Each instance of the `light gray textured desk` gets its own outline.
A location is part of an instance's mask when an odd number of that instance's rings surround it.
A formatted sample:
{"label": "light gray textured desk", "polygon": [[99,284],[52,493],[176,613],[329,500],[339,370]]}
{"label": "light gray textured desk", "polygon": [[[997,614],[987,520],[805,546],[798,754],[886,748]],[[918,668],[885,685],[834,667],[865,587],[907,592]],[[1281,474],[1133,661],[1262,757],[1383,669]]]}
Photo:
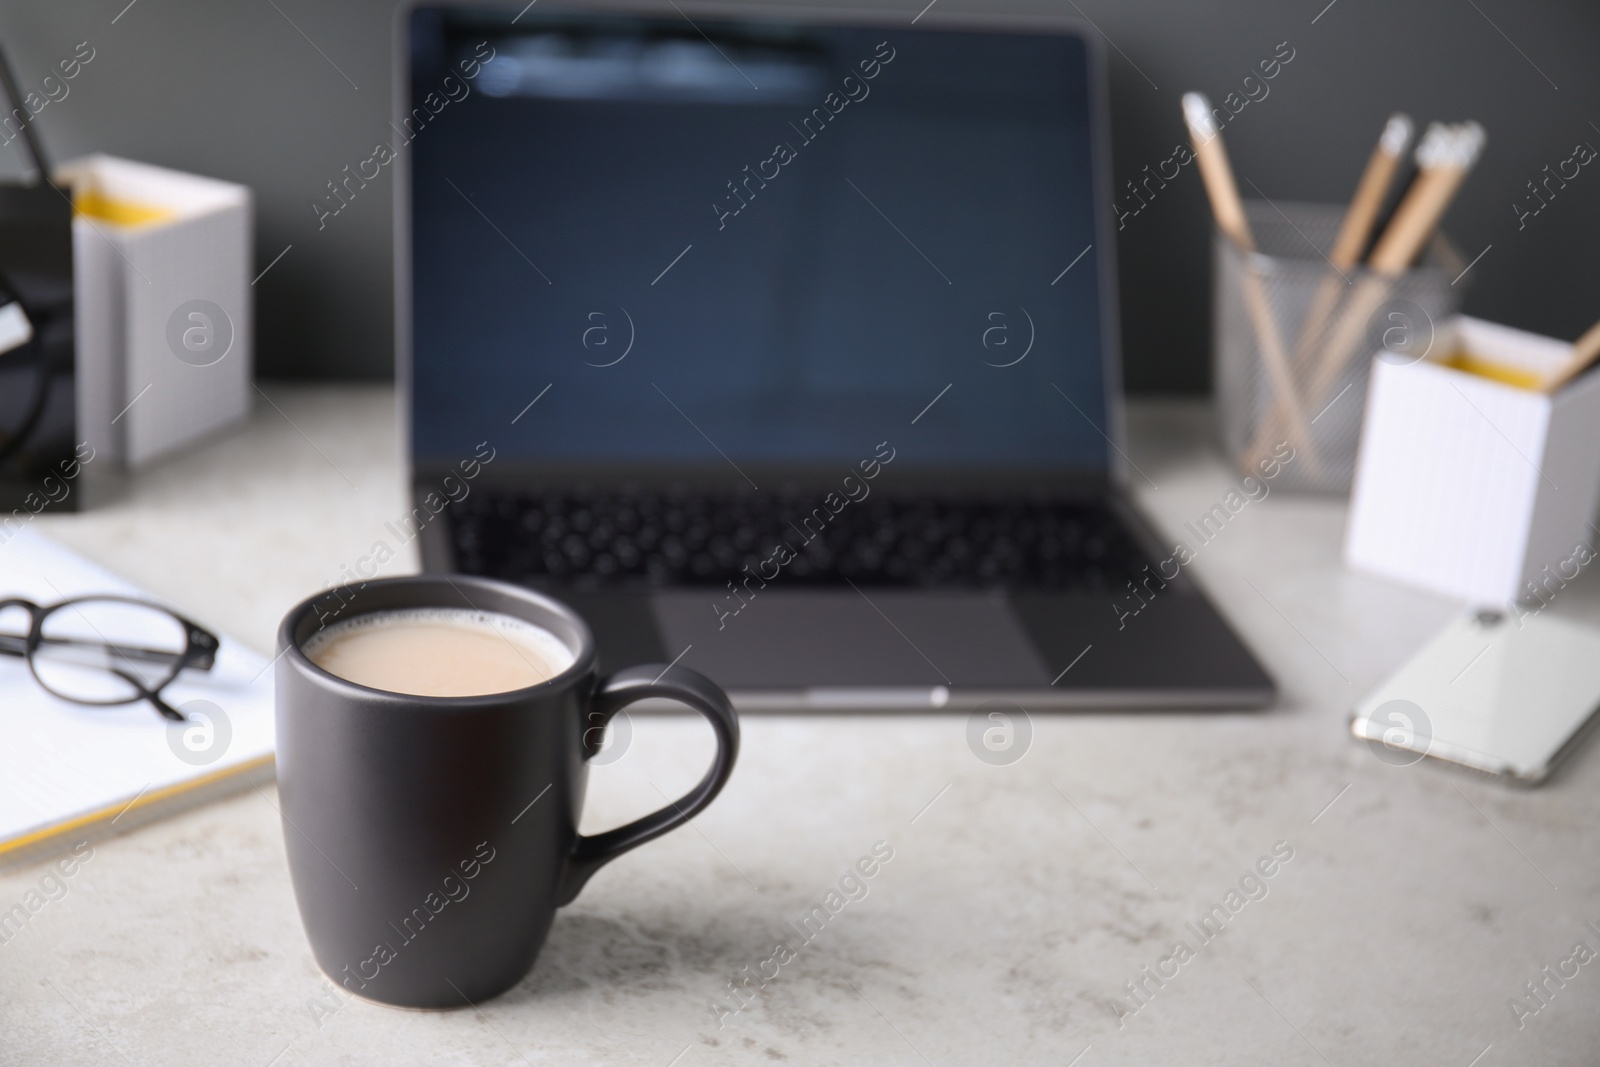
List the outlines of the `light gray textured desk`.
{"label": "light gray textured desk", "polygon": [[[696,823],[609,866],[559,918],[533,975],[479,1012],[413,1013],[339,1001],[313,963],[295,911],[270,787],[102,843],[61,898],[0,949],[0,1062],[11,1064],[611,1063],[685,1067],[711,1063],[1070,1064],[1244,1063],[1585,1064],[1600,1062],[1600,960],[1583,967],[1520,1032],[1506,1002],[1583,940],[1600,951],[1600,850],[1600,752],[1588,744],[1547,788],[1519,792],[1423,766],[1392,769],[1347,736],[1346,708],[1449,618],[1453,605],[1339,568],[1343,508],[1336,503],[1277,494],[1247,507],[1199,555],[1193,569],[1284,686],[1281,704],[1264,714],[1035,715],[1031,750],[1013,766],[987,766],[967,749],[965,716],[748,717],[740,767],[724,795]],[[245,431],[143,477],[132,499],[97,512],[40,521],[40,528],[265,651],[283,609],[368,550],[403,506],[389,391],[274,388]],[[1135,407],[1131,450],[1145,507],[1174,534],[1227,492],[1229,476],[1210,448],[1203,408],[1191,404]],[[586,830],[628,819],[698,776],[711,745],[698,719],[639,718],[631,750],[593,775]],[[848,864],[883,839],[895,858],[723,1029],[709,1010],[746,966],[753,973]],[[1206,945],[1189,928],[1280,840],[1295,854]],[[1569,590],[1554,609],[1600,615],[1600,591],[1591,580]],[[1149,1002],[1120,1023],[1106,1003],[1139,978]],[[8,907],[38,881],[39,868],[0,877],[0,905]],[[1163,964],[1180,938],[1194,958]],[[1142,968],[1177,973],[1157,989]]]}

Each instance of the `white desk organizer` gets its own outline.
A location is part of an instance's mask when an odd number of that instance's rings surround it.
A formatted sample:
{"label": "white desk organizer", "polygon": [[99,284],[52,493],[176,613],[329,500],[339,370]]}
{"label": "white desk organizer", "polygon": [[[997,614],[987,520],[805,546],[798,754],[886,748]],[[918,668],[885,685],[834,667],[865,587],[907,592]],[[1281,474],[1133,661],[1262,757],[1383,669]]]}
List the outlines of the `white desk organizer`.
{"label": "white desk organizer", "polygon": [[[1600,549],[1600,537],[1590,525],[1600,498],[1600,373],[1581,376],[1553,395],[1514,386],[1428,360],[1401,366],[1382,355],[1374,360],[1352,495],[1344,558],[1350,566],[1504,611],[1513,603],[1547,600]],[[1544,375],[1564,363],[1573,350],[1571,344],[1459,315],[1433,348],[1441,358],[1462,349],[1506,366]]]}
{"label": "white desk organizer", "polygon": [[167,213],[154,221],[126,225],[76,215],[73,224],[78,432],[95,451],[96,460],[133,470],[247,416],[251,403],[253,321],[250,285],[252,198],[248,187],[103,155],[92,155],[58,167],[56,181]]}

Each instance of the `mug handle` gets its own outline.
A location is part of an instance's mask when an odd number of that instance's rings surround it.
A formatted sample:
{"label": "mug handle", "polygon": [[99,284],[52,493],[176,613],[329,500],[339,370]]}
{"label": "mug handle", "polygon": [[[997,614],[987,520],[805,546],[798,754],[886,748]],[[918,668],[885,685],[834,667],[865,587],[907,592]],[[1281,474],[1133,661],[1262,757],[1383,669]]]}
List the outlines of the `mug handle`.
{"label": "mug handle", "polygon": [[[698,814],[717,796],[731,775],[738,752],[740,736],[738,718],[724,691],[709,679],[694,670],[678,666],[642,665],[616,672],[601,682],[588,709],[590,720],[602,728],[624,707],[649,697],[663,697],[689,706],[707,718],[716,734],[718,749],[707,773],[694,788],[677,802],[621,827],[593,836],[577,837],[557,902],[559,907],[571,902],[598,868],[626,852],[660,836]],[[583,757],[587,761],[599,752],[598,745],[591,747],[585,741]],[[593,725],[582,734],[587,738]]]}

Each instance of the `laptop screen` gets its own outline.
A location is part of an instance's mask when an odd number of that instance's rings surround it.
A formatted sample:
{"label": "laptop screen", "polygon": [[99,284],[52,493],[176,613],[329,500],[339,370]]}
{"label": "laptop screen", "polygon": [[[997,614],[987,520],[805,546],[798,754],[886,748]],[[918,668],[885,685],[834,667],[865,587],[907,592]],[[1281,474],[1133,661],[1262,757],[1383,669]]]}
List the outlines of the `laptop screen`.
{"label": "laptop screen", "polygon": [[487,438],[501,456],[544,464],[620,465],[646,472],[654,465],[852,465],[887,440],[902,465],[940,469],[1104,472],[1109,444],[1091,142],[1091,65],[1078,36],[586,13],[564,15],[539,6],[515,13],[425,8],[411,13],[410,111],[394,132],[410,158],[412,442],[417,465],[455,462]]}

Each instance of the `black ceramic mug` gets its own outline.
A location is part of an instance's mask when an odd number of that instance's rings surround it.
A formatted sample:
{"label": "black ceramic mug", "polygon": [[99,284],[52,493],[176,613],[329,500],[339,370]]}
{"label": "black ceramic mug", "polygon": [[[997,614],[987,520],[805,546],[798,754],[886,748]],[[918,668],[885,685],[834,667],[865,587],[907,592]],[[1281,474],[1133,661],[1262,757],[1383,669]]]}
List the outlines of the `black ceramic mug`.
{"label": "black ceramic mug", "polygon": [[[510,989],[530,970],[559,907],[571,901],[599,866],[690,819],[712,801],[731,775],[739,744],[738,720],[725,694],[704,676],[679,666],[636,666],[599,679],[593,637],[579,615],[549,597],[506,583],[457,575],[384,579],[328,591],[296,605],[281,623],[276,681],[277,776],[288,858],[297,902],[316,960],[332,979],[354,995],[388,1004],[422,1008],[463,1007]],[[429,697],[386,692],[344,680],[318,667],[302,652],[305,642],[322,627],[364,614],[418,608],[452,608],[499,613],[535,624],[557,636],[575,657],[571,667],[545,682],[507,693],[464,697]],[[717,754],[705,777],[682,799],[633,823],[593,837],[577,834],[590,760],[599,750],[605,723],[623,707],[646,697],[665,697],[703,713],[717,734]]]}

